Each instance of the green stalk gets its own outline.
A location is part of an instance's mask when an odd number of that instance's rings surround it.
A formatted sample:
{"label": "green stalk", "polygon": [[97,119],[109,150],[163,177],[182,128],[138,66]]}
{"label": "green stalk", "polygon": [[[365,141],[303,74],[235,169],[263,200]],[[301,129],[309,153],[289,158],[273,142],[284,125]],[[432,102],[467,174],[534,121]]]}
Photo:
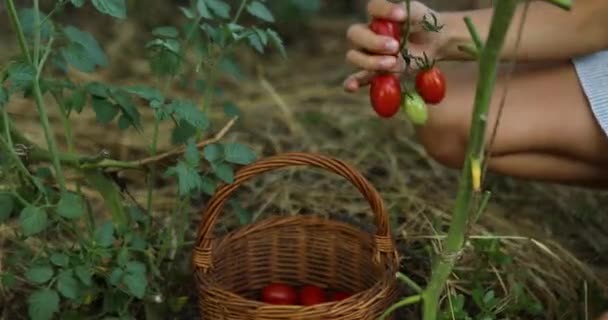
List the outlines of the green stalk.
{"label": "green stalk", "polygon": [[566,10],[570,10],[572,6],[573,2],[573,0],[545,0],[552,4],[557,6],[558,7]]}
{"label": "green stalk", "polygon": [[[156,166],[152,164],[149,175],[149,180],[147,188],[147,203],[146,207],[149,214],[152,208],[152,199],[153,187],[156,176]],[[158,141],[160,121],[156,116],[154,122],[153,135],[153,139],[151,147],[151,155],[153,156],[157,153]]]}
{"label": "green stalk", "polygon": [[[65,177],[64,177],[59,156],[59,151],[53,133],[51,129],[46,107],[40,86],[40,78],[44,64],[51,50],[50,49],[52,42],[51,38],[44,55],[37,67],[37,72],[33,84],[34,94],[37,108],[47,144],[52,157],[52,160],[55,171],[56,179],[62,192],[66,191],[65,181]],[[39,33],[39,25],[35,33]]]}
{"label": "green stalk", "polygon": [[423,296],[424,305],[423,310],[423,320],[435,320],[440,307],[439,300],[445,284],[454,267],[455,259],[463,248],[470,210],[472,206],[473,195],[471,173],[472,168],[471,164],[473,159],[478,159],[481,155],[485,141],[486,121],[489,108],[496,81],[497,69],[505,38],[519,1],[515,0],[503,0],[496,2],[495,8],[487,42],[480,54],[479,71],[474,109],[472,116],[472,125],[469,138],[468,155],[464,160],[456,203],[454,207],[452,220],[445,244],[444,258],[438,259],[433,268],[430,282]]}
{"label": "green stalk", "polygon": [[20,47],[28,62],[33,63],[27,44],[20,20],[18,18],[17,12],[13,0],[5,0],[6,5],[8,14],[17,35]]}
{"label": "green stalk", "polygon": [[233,24],[238,22],[239,19],[244,9],[247,4],[248,0],[242,0],[240,5],[235,16],[232,21]]}

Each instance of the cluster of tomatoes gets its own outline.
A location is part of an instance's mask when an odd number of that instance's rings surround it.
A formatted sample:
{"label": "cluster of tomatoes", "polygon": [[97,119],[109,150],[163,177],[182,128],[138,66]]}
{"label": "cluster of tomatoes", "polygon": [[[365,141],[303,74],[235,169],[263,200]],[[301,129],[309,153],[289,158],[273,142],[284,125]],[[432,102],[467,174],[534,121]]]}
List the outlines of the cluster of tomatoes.
{"label": "cluster of tomatoes", "polygon": [[331,293],[327,292],[322,288],[314,285],[305,285],[297,289],[290,285],[283,283],[271,283],[263,288],[261,294],[261,300],[266,303],[278,305],[298,305],[309,306],[331,301],[341,301],[351,296],[350,292],[336,291]]}
{"label": "cluster of tomatoes", "polygon": [[[427,62],[418,72],[415,77],[415,89],[404,93],[402,87],[399,77],[392,73],[381,73],[374,76],[371,81],[370,92],[370,98],[372,106],[378,115],[385,118],[389,118],[393,116],[403,107],[408,117],[413,123],[421,125],[425,123],[427,118],[426,104],[438,104],[443,100],[446,94],[446,80],[441,70],[432,63]],[[402,44],[402,33],[400,24],[389,20],[375,18],[370,25],[370,29],[375,33],[391,37]]]}

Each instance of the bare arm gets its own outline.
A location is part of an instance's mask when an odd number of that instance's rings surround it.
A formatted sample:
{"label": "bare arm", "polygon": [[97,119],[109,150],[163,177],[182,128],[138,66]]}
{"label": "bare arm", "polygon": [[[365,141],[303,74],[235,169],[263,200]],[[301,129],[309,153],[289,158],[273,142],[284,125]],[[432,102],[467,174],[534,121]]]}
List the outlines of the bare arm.
{"label": "bare arm", "polygon": [[[566,11],[543,1],[535,1],[529,4],[529,8],[518,50],[515,52],[517,39],[525,4],[519,6],[514,18],[506,40],[503,52],[503,58],[516,58],[523,61],[568,59],[577,56],[608,49],[608,0],[575,0],[571,11]],[[470,59],[467,55],[457,49],[458,45],[471,43],[471,38],[463,20],[464,16],[469,16],[474,23],[482,38],[486,38],[494,9],[481,9],[477,10],[456,12],[442,12],[441,17],[445,26],[437,56],[441,59],[451,60]]]}

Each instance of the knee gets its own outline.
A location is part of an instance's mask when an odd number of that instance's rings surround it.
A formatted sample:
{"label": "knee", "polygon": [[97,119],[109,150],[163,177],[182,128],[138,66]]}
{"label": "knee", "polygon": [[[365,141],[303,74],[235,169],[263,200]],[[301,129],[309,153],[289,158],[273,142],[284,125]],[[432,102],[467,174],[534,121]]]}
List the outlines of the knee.
{"label": "knee", "polygon": [[420,141],[429,156],[434,160],[442,165],[452,169],[460,169],[463,164],[466,151],[466,140],[457,127],[441,125],[442,126],[430,124],[417,130]]}

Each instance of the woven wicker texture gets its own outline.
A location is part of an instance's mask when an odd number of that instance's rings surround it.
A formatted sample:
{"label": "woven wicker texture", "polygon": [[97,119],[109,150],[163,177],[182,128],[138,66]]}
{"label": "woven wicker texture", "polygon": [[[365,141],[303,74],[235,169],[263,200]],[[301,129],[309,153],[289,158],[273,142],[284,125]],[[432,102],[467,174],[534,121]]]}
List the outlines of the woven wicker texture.
{"label": "woven wicker texture", "polygon": [[[221,186],[209,201],[204,211],[193,256],[201,316],[205,320],[227,319],[234,320],[325,319],[359,320],[376,319],[397,299],[397,283],[394,275],[398,266],[398,258],[391,235],[383,201],[376,190],[360,173],[342,161],[321,155],[301,153],[289,153],[263,159],[238,171],[232,184]],[[366,233],[348,224],[316,216],[272,217],[241,228],[219,239],[213,237],[214,226],[232,192],[249,179],[266,172],[292,166],[310,166],[324,169],[344,177],[357,187],[370,204],[376,226],[376,234]],[[313,284],[332,290],[342,290],[356,294],[339,302],[329,302],[312,306],[281,306],[264,304],[258,300],[261,289],[270,282],[282,282],[294,285]]]}

